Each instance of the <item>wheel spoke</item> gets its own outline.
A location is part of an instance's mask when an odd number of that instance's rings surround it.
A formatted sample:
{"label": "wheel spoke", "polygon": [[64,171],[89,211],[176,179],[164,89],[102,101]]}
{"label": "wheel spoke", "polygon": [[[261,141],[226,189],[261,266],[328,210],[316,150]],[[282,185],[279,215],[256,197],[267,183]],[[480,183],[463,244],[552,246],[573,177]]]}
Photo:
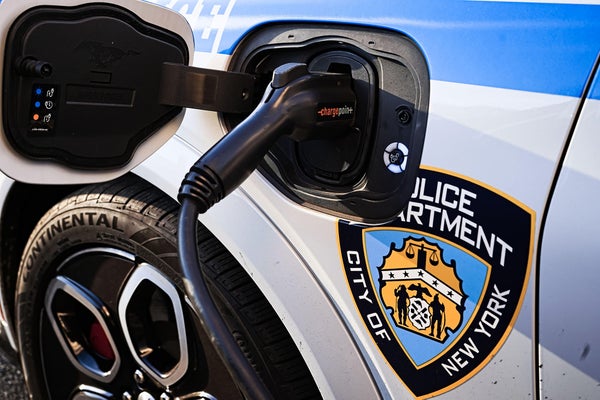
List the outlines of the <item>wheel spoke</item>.
{"label": "wheel spoke", "polygon": [[118,309],[119,318],[131,353],[142,369],[162,385],[169,387],[179,380],[188,371],[188,346],[182,305],[176,288],[163,274],[149,264],[141,263],[127,281],[119,300]]}
{"label": "wheel spoke", "polygon": [[63,349],[71,363],[81,372],[101,382],[110,382],[114,377],[121,361],[117,348],[108,328],[106,320],[106,308],[94,294],[67,277],[59,275],[51,281],[46,293],[45,302],[46,312],[55,333]]}
{"label": "wheel spoke", "polygon": [[80,385],[77,390],[72,397],[71,400],[105,400],[114,399],[113,394],[102,389],[86,385]]}

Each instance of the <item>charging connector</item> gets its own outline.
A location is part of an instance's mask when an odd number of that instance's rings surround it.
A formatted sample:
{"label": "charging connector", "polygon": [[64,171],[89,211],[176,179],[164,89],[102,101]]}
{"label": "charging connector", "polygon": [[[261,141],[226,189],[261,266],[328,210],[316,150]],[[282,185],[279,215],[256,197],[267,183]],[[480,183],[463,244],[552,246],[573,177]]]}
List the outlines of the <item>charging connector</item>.
{"label": "charging connector", "polygon": [[200,317],[202,325],[229,371],[236,379],[247,398],[266,399],[273,397],[247,360],[231,334],[210,296],[198,262],[196,228],[198,214],[203,213],[239,186],[256,168],[277,139],[285,135],[296,141],[342,136],[353,125],[355,118],[356,98],[352,88],[352,78],[348,74],[325,73],[309,73],[307,65],[294,63],[281,66],[274,71],[272,81],[254,112],[202,156],[192,167],[182,183],[178,197],[182,205],[179,218],[178,247],[186,291]]}
{"label": "charging connector", "polygon": [[254,171],[277,139],[285,135],[297,142],[317,138],[330,138],[344,134],[354,122],[356,102],[350,75],[333,73],[309,73],[306,64],[285,64],[274,71],[272,81],[254,112],[217,143],[194,164],[185,178],[179,192],[179,201],[188,198],[197,203],[200,213],[205,212],[213,205],[235,189]]}

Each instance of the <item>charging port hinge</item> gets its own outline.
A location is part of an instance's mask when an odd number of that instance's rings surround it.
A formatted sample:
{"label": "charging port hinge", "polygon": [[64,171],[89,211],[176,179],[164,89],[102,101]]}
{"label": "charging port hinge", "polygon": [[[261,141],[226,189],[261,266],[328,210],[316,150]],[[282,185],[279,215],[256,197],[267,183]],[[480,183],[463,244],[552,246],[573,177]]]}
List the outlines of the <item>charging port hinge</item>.
{"label": "charging port hinge", "polygon": [[163,63],[159,96],[160,104],[229,113],[249,113],[255,106],[252,101],[255,93],[256,79],[254,75],[243,73],[221,71],[187,66],[182,64],[168,63]]}

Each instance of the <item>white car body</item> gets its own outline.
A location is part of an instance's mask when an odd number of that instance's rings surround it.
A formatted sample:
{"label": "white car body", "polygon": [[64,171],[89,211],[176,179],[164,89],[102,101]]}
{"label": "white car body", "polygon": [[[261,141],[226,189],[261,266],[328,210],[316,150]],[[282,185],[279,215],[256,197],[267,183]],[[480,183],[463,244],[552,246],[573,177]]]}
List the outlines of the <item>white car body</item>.
{"label": "white car body", "polygon": [[[570,90],[526,90],[527,83],[495,87],[484,83],[446,80],[433,39],[420,40],[421,25],[440,23],[439,29],[451,29],[441,20],[418,20],[390,15],[368,16],[368,10],[333,14],[327,4],[308,2],[307,7],[323,8],[323,20],[386,26],[400,26],[422,47],[432,75],[427,127],[421,166],[428,171],[459,178],[496,195],[531,213],[533,224],[526,266],[525,276],[515,315],[507,315],[509,326],[492,350],[479,354],[477,334],[471,336],[471,345],[435,356],[449,381],[433,392],[418,394],[405,382],[402,371],[395,370],[374,339],[393,335],[393,329],[380,319],[362,318],[358,303],[364,302],[351,291],[368,278],[368,266],[355,257],[358,249],[342,243],[338,217],[304,207],[286,197],[259,172],[255,172],[236,190],[199,219],[225,246],[259,286],[284,323],[305,360],[324,398],[353,399],[436,397],[452,399],[469,398],[571,398],[592,399],[600,397],[600,311],[595,291],[600,281],[597,255],[600,219],[596,204],[600,194],[600,159],[598,155],[600,116],[600,74],[578,77],[581,90],[590,81],[586,99]],[[6,175],[0,175],[0,207],[13,184],[13,179],[40,184],[60,175],[61,181],[80,184],[111,179],[129,170],[174,198],[188,168],[227,132],[222,119],[216,112],[187,109],[173,137],[174,125],[150,140],[165,143],[157,150],[142,150],[120,171],[88,175],[58,165],[34,166],[17,156],[0,161]],[[258,1],[252,4],[256,12],[246,16],[235,11],[246,6],[247,1],[171,1],[153,1],[185,16],[194,34],[193,66],[227,71],[234,41],[223,32],[246,31],[272,20],[319,19],[312,13],[290,4],[283,8],[288,11],[296,7],[299,15],[281,15],[278,2]],[[0,38],[4,38],[7,22],[35,4],[76,5],[81,0],[3,1],[0,5]],[[469,191],[447,199],[446,205],[477,221],[472,208],[479,199]],[[421,207],[404,212],[403,217],[426,227],[436,225],[435,216]],[[452,243],[458,247],[476,239],[476,224],[461,227]],[[511,237],[502,237],[492,252],[498,263],[512,253]],[[412,200],[424,202],[433,197],[433,186],[416,191]],[[151,21],[155,7],[141,2],[135,12]],[[454,29],[466,31],[465,42],[480,28],[458,21]],[[505,19],[486,29],[518,31],[518,17],[511,28]],[[599,33],[600,7],[587,5],[597,19],[589,32]],[[3,321],[3,333],[17,350],[10,322]],[[502,307],[481,301],[474,307],[495,310],[500,319]],[[168,29],[178,29],[181,19],[159,22]],[[503,75],[501,55],[496,60],[476,65],[497,66]],[[520,11],[519,4],[492,2],[496,10],[505,5]],[[379,301],[365,284],[366,302]],[[572,10],[576,4],[553,5],[555,10]],[[568,46],[568,36],[558,36],[557,45]],[[588,39],[600,52],[598,36]],[[538,21],[541,25],[558,21],[549,17]],[[370,7],[366,5],[343,4],[349,9]],[[487,2],[472,2],[473,8],[491,4]],[[11,315],[3,299],[3,315]],[[344,264],[357,268],[346,273]],[[465,376],[455,377],[464,369],[469,369]],[[508,262],[502,274],[510,274]],[[474,318],[468,325],[482,323]],[[482,324],[481,337],[487,336]]]}

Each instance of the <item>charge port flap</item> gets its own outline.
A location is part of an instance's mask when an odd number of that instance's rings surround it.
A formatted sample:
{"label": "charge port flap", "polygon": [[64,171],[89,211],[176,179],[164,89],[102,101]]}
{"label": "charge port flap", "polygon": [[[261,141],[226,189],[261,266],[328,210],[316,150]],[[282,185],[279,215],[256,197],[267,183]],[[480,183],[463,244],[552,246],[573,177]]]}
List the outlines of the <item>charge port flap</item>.
{"label": "charge port flap", "polygon": [[69,0],[50,0],[41,5],[38,1],[4,0],[0,5],[0,65],[2,69],[1,85],[0,170],[15,180],[31,183],[67,184],[92,182],[111,179],[129,171],[156,151],[175,133],[183,118],[183,107],[160,104],[159,96],[162,65],[166,62],[189,65],[194,51],[192,31],[184,17],[168,9],[137,0],[117,0],[109,4]]}

